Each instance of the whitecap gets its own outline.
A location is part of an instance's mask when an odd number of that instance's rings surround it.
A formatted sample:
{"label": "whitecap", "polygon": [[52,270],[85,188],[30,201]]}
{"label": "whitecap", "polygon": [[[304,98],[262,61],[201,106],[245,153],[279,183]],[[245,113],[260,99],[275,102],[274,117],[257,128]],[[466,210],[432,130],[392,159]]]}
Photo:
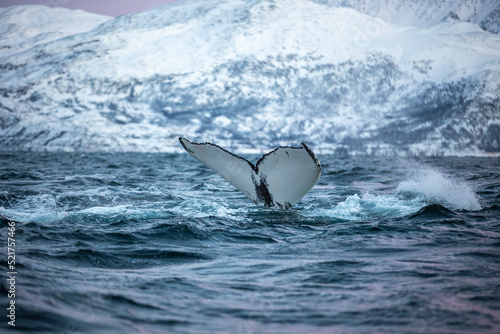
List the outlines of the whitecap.
{"label": "whitecap", "polygon": [[223,201],[216,201],[199,198],[188,198],[178,205],[168,210],[172,213],[177,216],[196,218],[215,217],[228,218],[236,220],[242,220],[247,211],[245,208],[232,206]]}
{"label": "whitecap", "polygon": [[58,209],[55,197],[49,194],[40,194],[36,195],[28,196],[24,199],[18,202],[15,207],[11,208],[0,207],[0,214],[12,220],[19,222],[27,222],[48,223],[57,221],[63,217],[64,213],[60,212]]}
{"label": "whitecap", "polygon": [[477,195],[469,185],[462,181],[457,180],[450,176],[430,167],[424,167],[417,170],[411,171],[411,179],[400,183],[397,189],[398,193],[412,195],[423,198],[429,204],[439,204],[453,210],[465,210],[472,211],[481,210],[481,206]]}
{"label": "whitecap", "polygon": [[317,216],[325,216],[348,220],[357,220],[375,217],[402,217],[410,215],[431,204],[439,204],[451,210],[464,210],[473,211],[481,209],[478,196],[469,185],[431,167],[414,163],[407,163],[403,165],[406,170],[406,180],[402,181],[391,193],[386,190],[382,193],[376,194],[377,190],[372,187],[369,192],[347,196],[344,200],[327,209],[318,208],[312,215]]}
{"label": "whitecap", "polygon": [[314,215],[321,215],[348,220],[358,220],[373,217],[402,217],[416,212],[426,205],[420,199],[406,199],[398,195],[384,194],[375,195],[368,192],[362,195],[356,194],[349,196],[343,201],[340,202],[330,209],[316,212]]}

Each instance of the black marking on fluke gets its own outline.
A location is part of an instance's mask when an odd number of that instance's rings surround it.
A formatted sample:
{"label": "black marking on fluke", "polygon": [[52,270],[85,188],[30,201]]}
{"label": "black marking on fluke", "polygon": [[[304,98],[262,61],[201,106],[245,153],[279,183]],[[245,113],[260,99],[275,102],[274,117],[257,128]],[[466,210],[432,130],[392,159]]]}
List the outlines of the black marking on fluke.
{"label": "black marking on fluke", "polygon": [[[195,154],[192,150],[185,146],[183,139],[193,145],[200,145],[198,146],[209,145],[215,147],[223,151],[236,158],[246,162],[258,176],[259,170],[259,166],[264,160],[268,156],[282,148],[291,149],[300,149],[304,148],[308,154],[313,160],[317,167],[319,172],[321,172],[321,164],[310,148],[305,143],[301,143],[303,147],[284,146],[280,146],[273,150],[265,154],[259,159],[255,165],[246,159],[235,154],[217,145],[210,142],[198,143],[192,142],[185,138],[179,137],[179,141],[186,151],[193,155]],[[254,202],[257,204],[262,204],[267,207],[272,207],[277,206],[286,209],[290,208],[293,205],[287,201],[283,203],[275,202],[269,191],[267,181],[265,177],[261,177],[260,180],[256,180],[252,174],[252,180],[255,187],[257,198]],[[289,156],[288,152],[285,153]]]}
{"label": "black marking on fluke", "polygon": [[272,207],[274,203],[275,205],[273,198],[268,189],[268,186],[267,181],[265,177],[261,177],[261,178],[260,182],[257,182],[254,177],[255,176],[252,176],[252,180],[254,184],[255,187],[258,200],[259,203],[263,203],[263,204],[268,207]]}

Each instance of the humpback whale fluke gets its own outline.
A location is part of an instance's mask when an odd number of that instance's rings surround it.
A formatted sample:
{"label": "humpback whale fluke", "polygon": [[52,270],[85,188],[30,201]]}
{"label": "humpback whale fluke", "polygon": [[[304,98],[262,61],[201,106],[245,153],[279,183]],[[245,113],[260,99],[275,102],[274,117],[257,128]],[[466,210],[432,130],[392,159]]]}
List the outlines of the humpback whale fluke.
{"label": "humpback whale fluke", "polygon": [[257,204],[262,204],[269,207],[289,208],[301,199],[316,183],[321,173],[321,166],[316,156],[306,144],[302,142],[302,147],[279,147],[261,157],[255,165],[247,160],[232,153],[212,143],[194,143],[184,138],[179,138],[182,145],[191,156],[218,174],[253,200]]}

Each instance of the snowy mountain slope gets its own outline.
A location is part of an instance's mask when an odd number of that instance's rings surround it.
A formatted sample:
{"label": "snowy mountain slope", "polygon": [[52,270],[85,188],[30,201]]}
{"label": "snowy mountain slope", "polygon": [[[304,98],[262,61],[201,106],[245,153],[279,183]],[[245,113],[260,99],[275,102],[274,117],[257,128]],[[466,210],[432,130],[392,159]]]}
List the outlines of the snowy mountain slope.
{"label": "snowy mountain slope", "polygon": [[454,21],[426,27],[397,26],[348,8],[333,7],[304,0],[184,1],[146,12],[109,19],[93,29],[82,29],[78,33],[19,49],[13,57],[0,54],[0,148],[9,150],[180,151],[176,137],[181,136],[200,141],[213,140],[221,145],[241,151],[257,151],[277,145],[293,145],[305,141],[319,151],[383,154],[481,154],[500,151],[500,36],[482,30],[474,24]]}
{"label": "snowy mountain slope", "polygon": [[352,8],[362,13],[379,18],[390,23],[407,26],[412,25],[426,27],[437,24],[447,20],[461,21],[475,23],[485,30],[496,34],[500,33],[500,2],[497,0],[387,0],[383,1],[377,0],[314,0],[318,3],[327,4],[333,7],[343,7]]}
{"label": "snowy mountain slope", "polygon": [[26,6],[17,6],[6,8],[0,8],[0,56],[4,57],[15,54],[39,44],[43,44],[64,37],[91,30],[102,23],[112,18],[89,13],[79,10],[70,10],[58,7],[52,8],[42,6],[30,5]]}

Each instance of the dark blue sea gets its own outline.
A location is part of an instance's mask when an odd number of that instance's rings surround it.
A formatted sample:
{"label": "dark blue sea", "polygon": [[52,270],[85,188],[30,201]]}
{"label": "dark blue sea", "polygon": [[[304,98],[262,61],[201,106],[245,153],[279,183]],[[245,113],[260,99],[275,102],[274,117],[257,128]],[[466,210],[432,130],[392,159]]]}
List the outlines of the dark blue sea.
{"label": "dark blue sea", "polygon": [[[248,198],[187,154],[1,153],[0,158],[0,197],[2,270],[1,297],[3,313],[0,329],[2,333],[281,333],[500,333],[500,158],[392,158],[319,156],[323,169],[318,183],[302,200],[289,210],[255,206]],[[15,298],[8,298],[9,291],[7,257],[9,228],[15,227]],[[8,325],[7,308],[11,300],[15,300],[15,328]],[[258,156],[246,155],[250,161],[257,162]]]}

